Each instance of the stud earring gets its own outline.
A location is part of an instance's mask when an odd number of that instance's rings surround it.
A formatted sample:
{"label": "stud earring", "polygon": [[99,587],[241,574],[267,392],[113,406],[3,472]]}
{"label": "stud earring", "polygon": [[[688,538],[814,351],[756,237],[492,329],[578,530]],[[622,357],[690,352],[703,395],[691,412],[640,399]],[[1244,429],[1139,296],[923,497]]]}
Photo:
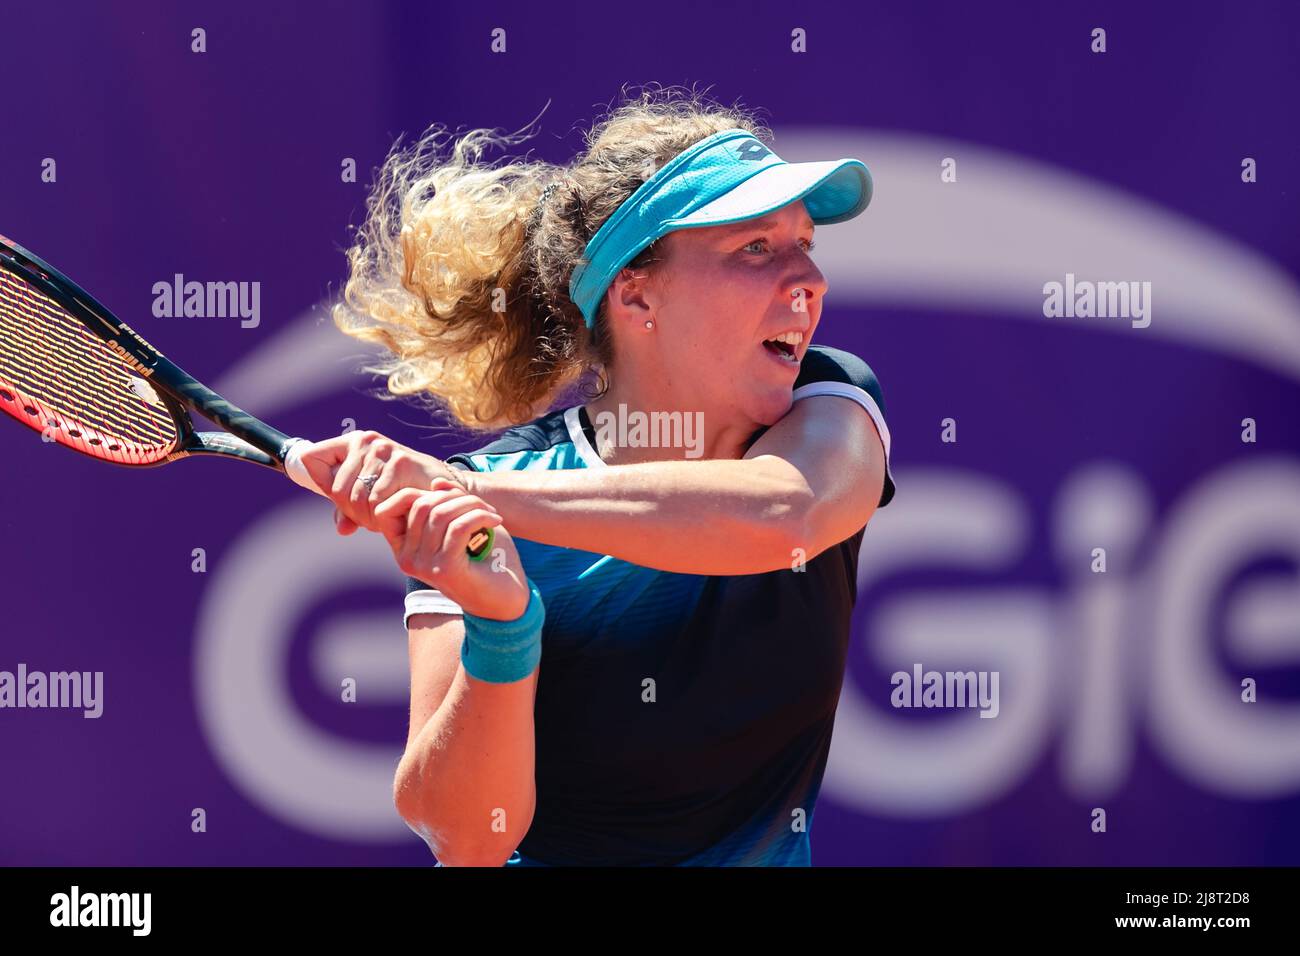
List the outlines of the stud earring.
{"label": "stud earring", "polygon": [[653,329],[655,323],[651,320],[646,320],[645,325],[646,329]]}

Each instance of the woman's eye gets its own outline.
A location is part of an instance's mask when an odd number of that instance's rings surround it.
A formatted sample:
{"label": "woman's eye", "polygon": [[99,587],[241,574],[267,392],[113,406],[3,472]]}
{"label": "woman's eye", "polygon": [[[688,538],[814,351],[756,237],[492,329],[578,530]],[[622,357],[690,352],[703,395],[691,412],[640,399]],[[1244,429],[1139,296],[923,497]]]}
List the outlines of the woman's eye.
{"label": "woman's eye", "polygon": [[[756,246],[764,246],[768,243],[766,239],[756,239],[747,244],[744,248],[750,250]],[[802,247],[805,252],[812,252],[816,247],[814,240],[802,240]],[[761,248],[752,251],[761,252]]]}

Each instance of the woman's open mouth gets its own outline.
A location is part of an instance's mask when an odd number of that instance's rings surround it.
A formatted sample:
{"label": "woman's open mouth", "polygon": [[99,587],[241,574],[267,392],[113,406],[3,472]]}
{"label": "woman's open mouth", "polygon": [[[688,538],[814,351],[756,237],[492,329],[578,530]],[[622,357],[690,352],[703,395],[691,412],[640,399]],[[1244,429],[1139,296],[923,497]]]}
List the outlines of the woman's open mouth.
{"label": "woman's open mouth", "polygon": [[795,343],[778,339],[769,339],[762,343],[765,350],[776,359],[787,365],[795,366],[799,365],[798,351]]}

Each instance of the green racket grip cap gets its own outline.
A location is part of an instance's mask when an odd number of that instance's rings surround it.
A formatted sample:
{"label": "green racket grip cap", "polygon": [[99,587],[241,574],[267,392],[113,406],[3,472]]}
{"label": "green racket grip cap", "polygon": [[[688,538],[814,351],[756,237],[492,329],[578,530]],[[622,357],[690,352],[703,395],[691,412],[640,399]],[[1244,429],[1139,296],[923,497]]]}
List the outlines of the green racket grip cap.
{"label": "green racket grip cap", "polygon": [[473,548],[467,549],[470,560],[475,561],[482,561],[490,554],[494,543],[494,528],[489,527],[485,529],[480,529],[480,533],[485,532],[487,537],[484,543],[475,551]]}

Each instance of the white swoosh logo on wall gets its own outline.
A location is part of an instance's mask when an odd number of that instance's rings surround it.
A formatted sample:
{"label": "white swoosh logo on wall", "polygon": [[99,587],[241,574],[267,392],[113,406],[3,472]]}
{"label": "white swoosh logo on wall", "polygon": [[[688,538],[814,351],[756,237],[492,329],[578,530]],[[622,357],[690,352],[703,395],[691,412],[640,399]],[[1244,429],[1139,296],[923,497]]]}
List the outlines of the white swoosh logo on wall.
{"label": "white swoosh logo on wall", "polygon": [[268,341],[244,357],[225,373],[213,387],[215,391],[259,417],[273,422],[277,414],[347,388],[357,388],[362,382],[361,368],[372,361],[378,353],[363,343],[346,335],[335,326],[329,315],[330,303],[320,303],[298,315]]}

